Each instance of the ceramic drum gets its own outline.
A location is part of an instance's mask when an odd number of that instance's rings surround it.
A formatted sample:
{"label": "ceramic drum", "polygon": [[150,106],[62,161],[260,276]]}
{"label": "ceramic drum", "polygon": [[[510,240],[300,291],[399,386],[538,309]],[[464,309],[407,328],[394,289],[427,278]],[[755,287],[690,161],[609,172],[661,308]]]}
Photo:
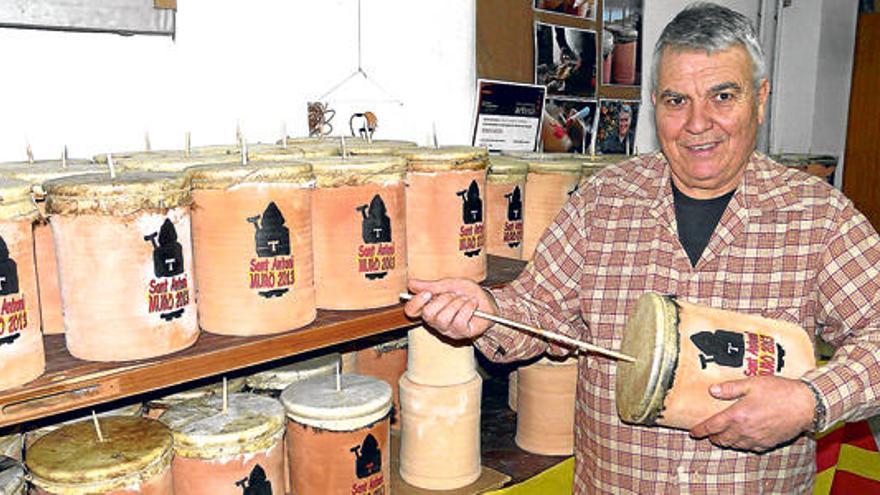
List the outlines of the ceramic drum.
{"label": "ceramic drum", "polygon": [[244,336],[278,333],[304,326],[312,322],[316,316],[312,247],[312,196],[314,181],[309,164],[297,162],[279,163],[252,162],[248,165],[195,167],[189,170],[193,189],[193,236],[199,304],[199,323],[204,330],[213,333]]}
{"label": "ceramic drum", "polygon": [[376,495],[391,493],[390,463],[390,440],[389,417],[392,401],[390,385],[374,378],[357,375],[341,375],[341,390],[336,390],[336,376],[317,377],[293,384],[282,393],[281,400],[287,410],[288,422],[287,429],[292,492],[301,495],[351,494]]}
{"label": "ceramic drum", "polygon": [[408,274],[411,279],[434,280],[447,277],[463,277],[479,282],[486,277],[484,217],[484,202],[486,182],[487,154],[486,149],[467,147],[446,147],[442,148],[420,148],[402,153],[408,161],[406,200],[408,264]]}
{"label": "ceramic drum", "polygon": [[391,420],[392,428],[396,430],[400,428],[400,413],[399,392],[398,383],[400,378],[407,369],[408,351],[408,338],[404,337],[361,349],[357,351],[356,366],[357,374],[374,377],[382,380],[392,386],[393,408]]}
{"label": "ceramic drum", "polygon": [[553,154],[536,154],[523,154],[523,159],[527,160],[529,169],[526,183],[528,191],[524,203],[524,227],[522,260],[531,260],[535,250],[546,230],[559,213],[567,200],[578,188],[581,176],[583,156],[579,155]]}
{"label": "ceramic drum", "polygon": [[446,386],[465,383],[470,381],[477,375],[475,354],[472,342],[465,340],[454,340],[444,336],[429,328],[422,326],[418,326],[408,331],[408,340],[409,344],[408,353],[407,378],[413,382],[421,385]]}
{"label": "ceramic drum", "polygon": [[[95,410],[80,412],[71,419],[28,430],[23,434],[23,446],[26,451],[38,440],[44,436],[65,426],[80,421],[91,421],[91,412]],[[143,403],[136,403],[127,406],[106,410],[96,413],[98,418],[105,418],[117,416],[139,417],[143,411]],[[98,410],[101,410],[99,406]]]}
{"label": "ceramic drum", "polygon": [[449,490],[469,485],[478,479],[481,473],[480,446],[481,378],[477,375],[465,383],[442,387],[416,384],[405,375],[399,380],[403,423],[401,435],[400,460],[400,474],[403,480],[416,487],[433,490]]}
{"label": "ceramic drum", "polygon": [[309,359],[301,360],[282,366],[273,368],[250,375],[245,378],[246,387],[255,394],[278,398],[283,390],[294,383],[318,376],[334,375],[340,365],[340,355],[336,353],[330,353]]}
{"label": "ceramic drum", "polygon": [[23,385],[40,376],[45,371],[45,357],[40,324],[39,302],[34,257],[34,242],[32,226],[37,217],[37,210],[31,199],[30,185],[26,182],[3,178],[0,182],[0,391]]}
{"label": "ceramic drum", "polygon": [[313,209],[315,270],[317,307],[324,309],[347,310],[366,309],[398,304],[400,292],[406,292],[406,261],[407,243],[404,181],[407,164],[403,158],[387,156],[314,159],[312,163],[317,183]]}
{"label": "ceramic drum", "polygon": [[755,376],[779,376],[796,379],[815,367],[813,345],[807,333],[795,324],[751,315],[707,307],[652,293],[646,293],[638,299],[626,322],[621,349],[622,353],[635,357],[635,363],[619,362],[615,390],[618,413],[624,422],[688,429],[728,407],[732,403],[712,398],[708,390],[713,384]]}
{"label": "ceramic drum", "polygon": [[617,84],[631,85],[636,84],[636,63],[638,44],[638,31],[634,28],[625,24],[609,26],[614,32],[614,40],[612,70],[612,83]]}
{"label": "ceramic drum", "polygon": [[491,156],[486,189],[486,246],[488,254],[516,259],[520,259],[522,255],[523,242],[525,186],[528,169],[528,162],[505,156]]}
{"label": "ceramic drum", "polygon": [[56,245],[65,320],[67,348],[76,358],[95,361],[123,361],[155,357],[183,349],[194,343],[198,335],[192,269],[192,247],[190,229],[190,190],[186,178],[178,174],[150,173],[130,173],[111,178],[102,174],[89,174],[52,180],[44,184],[47,194],[47,212],[53,216],[52,227]]}
{"label": "ceramic drum", "polygon": [[[221,377],[219,381],[207,385],[191,388],[156,399],[148,400],[145,405],[144,416],[149,418],[156,419],[167,410],[176,405],[186,401],[222,394],[224,385]],[[242,391],[245,386],[245,377],[237,377],[226,380],[226,387],[227,393],[233,393]]]}
{"label": "ceramic drum", "polygon": [[175,495],[227,495],[284,493],[284,476],[283,439],[286,422],[284,408],[276,399],[250,394],[229,394],[226,412],[220,395],[183,402],[166,411],[159,419],[171,429],[174,437],[174,454],[172,470]]}
{"label": "ceramic drum", "polygon": [[66,426],[39,439],[28,451],[26,463],[36,495],[165,495],[173,493],[171,469],[172,447],[172,436],[170,431],[158,421],[133,417],[114,417],[99,420],[104,442],[100,441],[92,421],[82,421]]}
{"label": "ceramic drum", "polygon": [[529,366],[520,367],[517,371],[517,429],[515,439],[516,444],[524,450],[541,455],[572,455],[574,445],[574,418],[577,375],[577,358],[572,358],[561,361],[544,358]]}
{"label": "ceramic drum", "polygon": [[106,166],[98,165],[86,160],[43,160],[31,163],[25,162],[0,165],[0,175],[28,182],[32,185],[32,195],[37,206],[41,211],[41,216],[35,224],[33,229],[36,269],[38,284],[41,326],[44,334],[59,334],[64,332],[64,327],[61,298],[54,241],[48,219],[45,215],[45,192],[42,185],[45,181],[61,177],[106,171]]}

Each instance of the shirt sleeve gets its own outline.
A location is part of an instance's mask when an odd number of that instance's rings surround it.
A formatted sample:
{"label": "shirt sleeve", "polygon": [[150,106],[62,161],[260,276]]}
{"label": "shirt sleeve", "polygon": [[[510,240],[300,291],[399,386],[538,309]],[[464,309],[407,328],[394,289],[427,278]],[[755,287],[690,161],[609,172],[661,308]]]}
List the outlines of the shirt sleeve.
{"label": "shirt sleeve", "polygon": [[867,418],[880,412],[880,238],[865,217],[850,204],[845,208],[838,232],[831,240],[823,256],[817,279],[817,303],[816,320],[820,325],[822,338],[837,348],[833,358],[824,366],[808,372],[802,379],[816,389],[824,407],[825,417],[816,428],[822,430],[839,421],[852,421]]}
{"label": "shirt sleeve", "polygon": [[[581,317],[579,297],[580,293],[581,268],[584,262],[582,244],[586,234],[585,218],[589,218],[588,209],[594,208],[597,185],[588,180],[576,193],[571,196],[539,242],[532,260],[518,278],[505,287],[491,291],[503,317],[576,338],[584,334],[585,325]],[[498,362],[508,362],[527,359],[547,351],[555,355],[566,355],[572,352],[571,348],[548,344],[546,340],[496,323],[473,343],[489,359]]]}

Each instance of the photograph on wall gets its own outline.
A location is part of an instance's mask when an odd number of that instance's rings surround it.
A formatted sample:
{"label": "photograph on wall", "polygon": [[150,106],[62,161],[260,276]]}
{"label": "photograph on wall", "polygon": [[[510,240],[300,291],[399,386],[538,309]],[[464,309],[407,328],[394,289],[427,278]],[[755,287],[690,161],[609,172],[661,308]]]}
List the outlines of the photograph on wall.
{"label": "photograph on wall", "polygon": [[542,23],[535,23],[535,83],[547,86],[547,94],[551,96],[582,97],[596,97],[597,60],[597,50],[596,33],[592,31]]}
{"label": "photograph on wall", "polygon": [[601,78],[603,85],[622,85],[631,86],[640,84],[642,71],[641,48],[643,37],[642,21],[643,0],[605,0],[603,8],[603,20]]}
{"label": "photograph on wall", "polygon": [[593,140],[597,118],[597,104],[595,100],[588,101],[576,99],[548,98],[544,107],[544,115],[541,128],[542,151],[550,152],[587,153]]}
{"label": "photograph on wall", "polygon": [[602,100],[599,105],[598,120],[595,145],[596,152],[603,154],[618,154],[633,155],[637,152],[635,145],[636,124],[638,120],[639,101],[621,100]]}
{"label": "photograph on wall", "polygon": [[491,151],[536,151],[546,91],[545,86],[479,79],[478,83],[476,115],[472,145],[486,148]]}
{"label": "photograph on wall", "polygon": [[534,0],[534,10],[548,12],[591,20],[596,20],[597,0]]}

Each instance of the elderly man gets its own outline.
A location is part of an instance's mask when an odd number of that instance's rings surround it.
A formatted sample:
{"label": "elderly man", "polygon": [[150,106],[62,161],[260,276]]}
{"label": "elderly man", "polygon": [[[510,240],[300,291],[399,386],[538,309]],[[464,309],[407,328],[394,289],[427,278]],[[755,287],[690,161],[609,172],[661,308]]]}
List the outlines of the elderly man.
{"label": "elderly man", "polygon": [[699,3],[684,10],[665,28],[655,48],[652,98],[661,152],[636,158],[596,173],[573,195],[543,237],[532,261],[518,279],[502,290],[487,292],[467,280],[411,281],[411,289],[419,294],[405,306],[408,314],[455,338],[472,338],[483,354],[496,361],[520,360],[547,351],[560,355],[567,350],[472,316],[475,308],[557,331],[609,348],[617,348],[627,316],[641,293],[653,291],[720,308],[790,321],[839,347],[832,361],[797,380],[769,376],[715,384],[708,392],[730,403],[729,408],[687,431],[624,424],[618,419],[614,398],[616,362],[596,355],[580,356],[577,396],[575,493],[810,493],[815,471],[815,441],[804,432],[820,430],[837,421],[859,419],[877,413],[880,405],[880,245],[877,233],[845,197],[822,181],[782,166],[755,151],[757,127],[763,122],[769,89],[762,52],[751,23],[742,15],[716,5]]}
{"label": "elderly man", "polygon": [[601,153],[616,154],[631,154],[634,146],[634,132],[631,126],[633,115],[632,107],[627,104],[622,104],[617,114],[618,124],[615,132],[608,132],[600,146]]}

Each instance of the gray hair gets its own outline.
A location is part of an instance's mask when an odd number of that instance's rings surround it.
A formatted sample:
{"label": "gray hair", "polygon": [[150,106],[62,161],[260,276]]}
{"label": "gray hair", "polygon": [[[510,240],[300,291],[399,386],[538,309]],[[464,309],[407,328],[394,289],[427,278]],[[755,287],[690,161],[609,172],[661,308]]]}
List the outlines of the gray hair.
{"label": "gray hair", "polygon": [[728,8],[710,2],[694,2],[679,13],[664,29],[655,45],[652,66],[652,90],[657,91],[659,65],[664,49],[704,51],[709,54],[728,49],[738,44],[743,46],[748,53],[752,63],[752,75],[754,88],[758,88],[766,75],[766,62],[756,31],[751,21],[743,15]]}

